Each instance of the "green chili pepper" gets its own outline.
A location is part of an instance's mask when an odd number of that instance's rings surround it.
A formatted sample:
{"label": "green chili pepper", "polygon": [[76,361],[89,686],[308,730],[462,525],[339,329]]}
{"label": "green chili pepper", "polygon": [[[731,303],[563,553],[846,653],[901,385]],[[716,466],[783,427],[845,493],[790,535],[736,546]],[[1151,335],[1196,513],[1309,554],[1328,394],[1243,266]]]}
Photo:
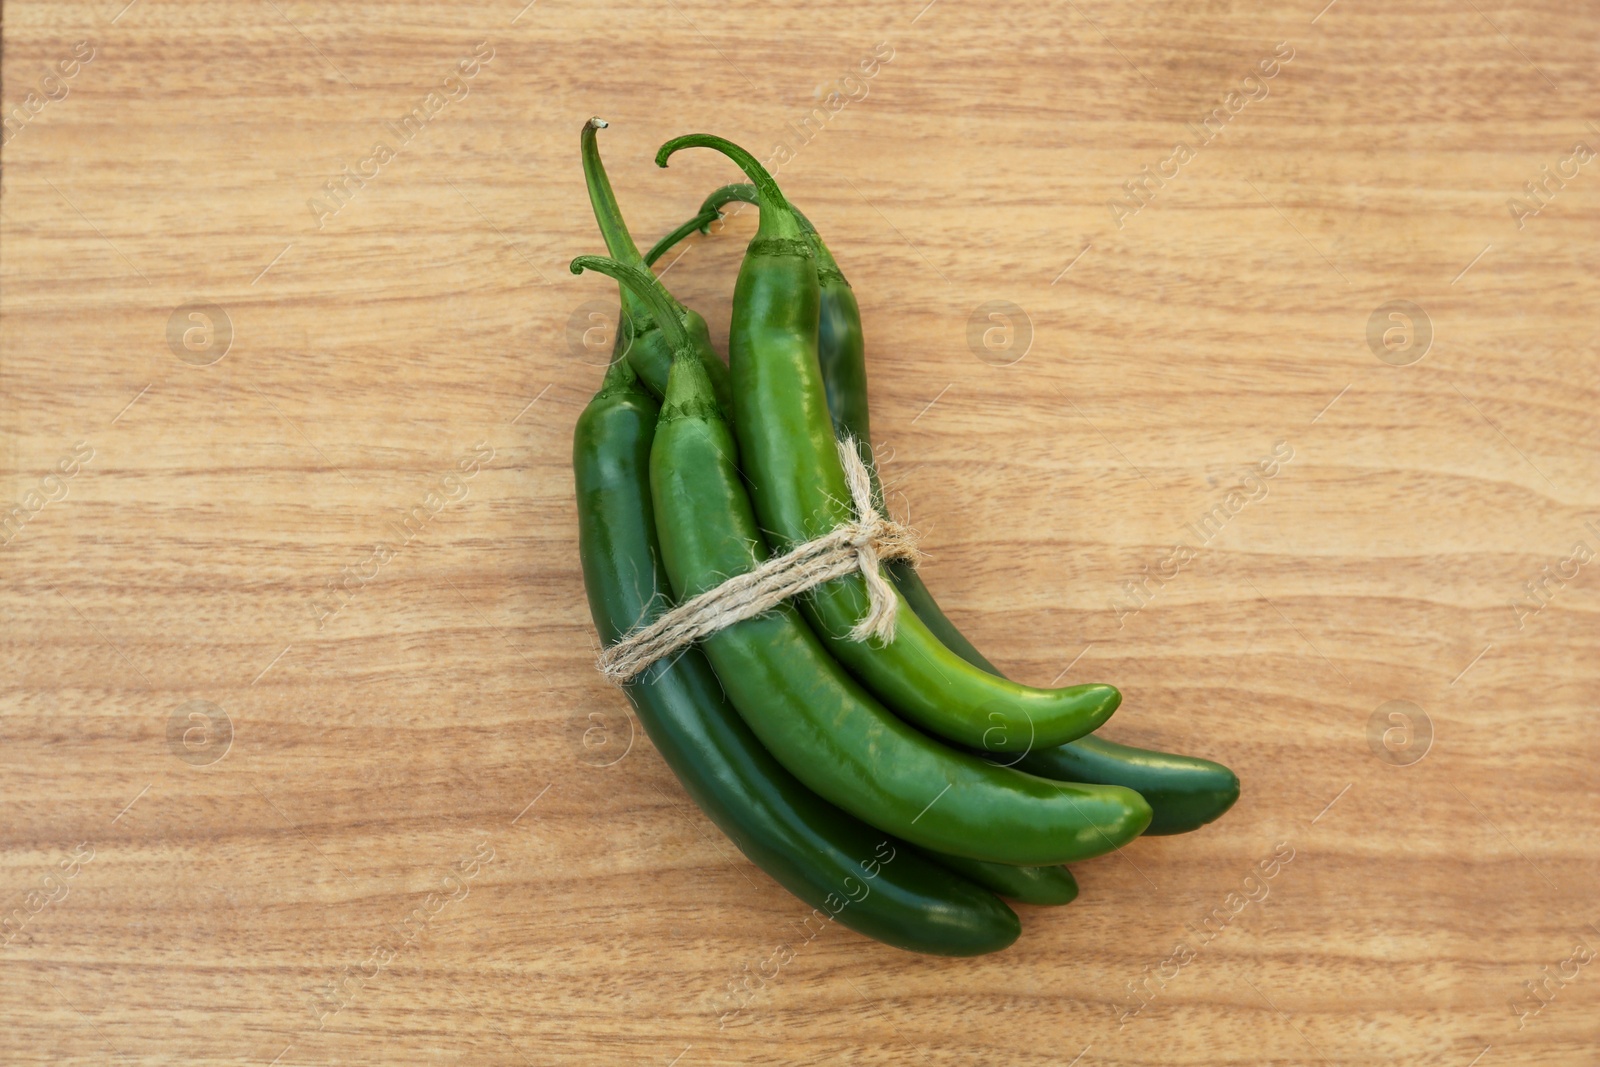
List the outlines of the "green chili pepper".
{"label": "green chili pepper", "polygon": [[[923,848],[997,863],[1039,865],[1063,863],[1111,851],[1137,836],[1149,821],[1149,807],[1136,792],[1113,786],[1083,786],[1049,781],[948,749],[890,714],[841,668],[789,603],[767,614],[734,624],[708,637],[702,644],[731,703],[772,755],[811,790],[864,821]],[[672,369],[650,457],[652,498],[660,547],[669,580],[682,601],[762,563],[765,545],[737,466],[735,446],[686,331],[672,318],[659,315],[674,349]],[[574,272],[593,267],[660,303],[644,272],[595,256],[573,260]]]}
{"label": "green chili pepper", "polygon": [[[999,885],[1014,886],[1022,885],[1035,897],[1057,899],[1064,893],[1064,888],[1058,884],[1062,875],[1046,875],[1030,880],[1025,873],[1007,873],[1022,870],[1011,867],[1004,867],[989,874],[989,881],[998,881]],[[654,246],[645,258],[646,266],[650,266],[659,258],[659,254],[690,233],[700,222],[692,221],[676,230]],[[987,867],[1001,867],[997,864],[985,864],[981,861],[970,861],[970,859],[957,859],[930,850],[930,855],[940,862],[949,859],[962,865],[962,869],[987,869]],[[710,209],[710,218],[715,219],[722,204],[718,203]],[[1038,889],[1038,883],[1052,887],[1047,889]],[[626,227],[621,227],[621,219],[618,219],[618,226],[626,233]],[[949,865],[949,870],[955,870],[954,865]],[[650,288],[665,288],[657,285]]]}
{"label": "green chili pepper", "polygon": [[1033,905],[1056,906],[1069,904],[1078,896],[1079,888],[1071,872],[1063,866],[1013,866],[989,863],[941,854],[932,854],[931,858],[941,865],[1005,898]]}
{"label": "green chili pepper", "polygon": [[[796,208],[795,213],[813,244],[821,293],[818,351],[830,412],[860,408],[863,419],[860,430],[853,434],[877,496],[882,499],[865,419],[865,362],[859,308],[844,276],[809,220]],[[1022,867],[988,863],[931,852],[933,860],[1005,897],[1036,905],[1064,905],[1075,899],[1079,891],[1073,875],[1064,867]],[[696,230],[703,232],[721,216],[721,208],[730,202],[759,203],[754,185],[748,183],[732,183],[713,192],[702,204],[700,213],[658,241],[644,257],[652,265],[665,251]],[[900,569],[915,578],[915,570],[897,560],[888,569],[892,580]],[[841,438],[850,431],[840,430]]]}
{"label": "green chili pepper", "polygon": [[[769,174],[748,152],[716,136],[692,135],[671,140],[657,152],[658,165],[684,146],[712,147],[736,161],[755,182],[761,202],[760,227],[744,258],[735,289],[729,347],[734,399],[734,425],[756,512],[778,551],[818,536],[855,519],[832,429],[818,362],[819,287],[814,252],[803,227]],[[1016,752],[1072,740],[1093,731],[1114,712],[1121,694],[1110,685],[1084,685],[1052,691],[1027,687],[978,670],[948,650],[896,596],[896,637],[888,645],[852,640],[848,634],[869,608],[865,580],[855,573],[820,586],[800,602],[803,611],[839,659],[892,709],[933,733],[987,752]]]}
{"label": "green chili pepper", "polygon": [[[802,900],[856,931],[905,950],[944,955],[976,955],[1007,947],[1021,932],[1016,916],[990,893],[924,858],[906,844],[852,818],[810,792],[771,757],[725,700],[721,687],[701,652],[692,648],[669,662],[658,663],[624,689],[650,738],[692,798],[746,855]],[[610,645],[635,624],[652,622],[664,609],[662,592],[668,587],[656,545],[648,483],[648,456],[659,410],[624,359],[610,367],[601,388],[579,418],[574,434],[574,465],[580,525],[580,551],[591,612],[603,642]]]}
{"label": "green chili pepper", "polygon": [[[1147,836],[1190,832],[1222,816],[1239,797],[1238,777],[1227,767],[1206,759],[1123,745],[1091,735],[1059,747],[1034,750],[1015,765],[1036,775],[1058,780],[1127,786],[1143,794],[1154,810]],[[871,438],[861,318],[852,290],[815,228],[796,211],[817,252],[820,298],[819,364],[827,391],[828,405],[837,436],[854,438],[881,498],[869,442]],[[886,572],[906,602],[947,648],[978,668],[998,676],[1002,673],[976,649],[945,615],[914,568],[903,561],[886,564]],[[721,215],[720,209],[729,202],[760,203],[755,187],[745,182],[722,186],[707,197],[697,215],[656,244],[645,258],[651,263],[694,230],[705,232]]]}
{"label": "green chili pepper", "polygon": [[[856,441],[858,451],[872,479],[877,496],[881,497],[868,431],[865,361],[859,308],[849,285],[823,240],[803,213],[790,205],[815,254],[819,289],[818,357],[827,404],[840,438],[849,433]],[[643,258],[652,266],[668,250],[694,232],[708,233],[710,226],[721,218],[721,208],[732,202],[760,205],[756,187],[750,183],[733,183],[718,188],[703,201],[699,213],[659,240]],[[850,431],[838,413],[860,411],[859,431]],[[892,577],[900,570],[915,577],[915,569],[902,560],[885,565]]]}
{"label": "green chili pepper", "polygon": [[[595,217],[611,257],[624,264],[642,268],[645,264],[624,221],[598,151],[597,130],[608,125],[600,118],[590,118],[581,129],[580,145],[586,183]],[[658,397],[664,390],[672,356],[659,324],[644,301],[623,288],[622,317],[618,332],[619,341],[639,376]],[[715,357],[704,318],[676,301],[657,280],[655,286],[669,301],[670,312],[687,330],[705,361],[719,404],[731,411],[727,367]]]}
{"label": "green chili pepper", "polygon": [[1217,819],[1237,801],[1241,789],[1237,777],[1227,766],[1201,758],[1125,745],[1095,737],[1026,755],[1017,767],[1040,776],[1062,781],[1123,785],[1144,795],[1155,814],[1146,835],[1169,835],[1189,832]]}

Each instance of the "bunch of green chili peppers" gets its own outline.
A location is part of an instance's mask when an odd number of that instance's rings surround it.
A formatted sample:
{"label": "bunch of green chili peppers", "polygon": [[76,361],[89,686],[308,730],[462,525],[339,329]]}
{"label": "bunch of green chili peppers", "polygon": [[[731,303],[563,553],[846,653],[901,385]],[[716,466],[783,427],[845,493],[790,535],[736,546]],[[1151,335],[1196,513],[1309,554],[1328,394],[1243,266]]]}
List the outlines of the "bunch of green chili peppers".
{"label": "bunch of green chili peppers", "polygon": [[[1102,683],[1043,690],[1007,680],[945,617],[912,566],[900,561],[883,566],[897,596],[893,641],[853,640],[848,634],[869,605],[860,573],[832,580],[766,614],[730,625],[677,655],[658,661],[623,687],[648,734],[691,796],[745,854],[806,903],[867,936],[914,952],[970,956],[1003,949],[1019,936],[1021,923],[1001,897],[1034,905],[1066,905],[1079,891],[1065,864],[1113,851],[1141,835],[1190,832],[1224,814],[1238,796],[1238,778],[1227,768],[1207,760],[1120,745],[1091,735],[1121,702],[1118,690]],[[642,256],[623,220],[597,149],[598,118],[582,127],[582,159],[591,201],[609,256],[579,256],[571,269],[607,274],[622,286],[622,315],[612,362],[574,431],[574,460],[582,565],[591,612],[607,646],[681,602],[855,518],[836,441],[852,439],[872,472],[861,316],[851,289],[819,235],[754,156],[722,138],[696,134],[667,141],[655,159],[661,167],[680,149],[705,146],[729,156],[750,181],[715,190],[695,216]],[[741,265],[733,296],[727,364],[713,351],[703,318],[674,299],[648,266],[680,239],[707,228],[733,200],[757,205],[761,221]]]}

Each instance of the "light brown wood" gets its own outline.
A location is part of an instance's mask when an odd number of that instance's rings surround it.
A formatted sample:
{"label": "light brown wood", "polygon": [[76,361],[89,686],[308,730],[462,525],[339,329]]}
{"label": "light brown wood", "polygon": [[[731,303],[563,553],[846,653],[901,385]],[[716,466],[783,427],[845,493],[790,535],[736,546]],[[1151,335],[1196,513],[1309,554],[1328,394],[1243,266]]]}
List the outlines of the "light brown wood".
{"label": "light brown wood", "polygon": [[[0,205],[0,425],[6,506],[24,508],[0,553],[0,868],[2,1059],[5,1063],[1434,1065],[1593,1064],[1600,1053],[1600,838],[1597,635],[1600,161],[1575,158],[1598,146],[1595,12],[1494,3],[1213,5],[733,4],[174,3],[6,4],[3,103],[9,116]],[[576,558],[569,433],[600,372],[571,340],[615,290],[565,263],[599,247],[577,161],[578,125],[596,112],[617,192],[641,241],[663,233],[734,169],[703,150],[656,171],[654,146],[683,131],[718,131],[782,161],[779,179],[830,240],[865,308],[877,444],[929,551],[927,581],[979,646],[1026,681],[1110,680],[1126,694],[1108,736],[1215,757],[1241,773],[1243,799],[1214,827],[1080,865],[1081,900],[1062,910],[1026,909],[1018,945],[983,960],[914,959],[835,926],[805,943],[802,907],[720,838],[599,678]],[[752,215],[691,244],[666,277],[725,341],[732,279]],[[968,319],[988,300],[1014,303],[1032,326],[1026,355],[970,348]],[[1420,306],[1431,347],[1371,348],[1368,321],[1391,300]],[[727,989],[786,943],[795,959],[745,1003]],[[1277,444],[1293,453],[1247,500],[1227,496]],[[371,548],[417,507],[412,540],[380,567]],[[359,572],[344,608],[320,620],[326,584]],[[340,203],[322,188],[346,166],[370,175]],[[1275,849],[1294,851],[1263,889],[1246,878]],[[433,116],[408,142],[387,127],[419,105]],[[1232,919],[1206,944],[1193,931],[1215,908]],[[1209,544],[1187,528],[1221,505]],[[1124,588],[1155,572],[1141,611]]]}

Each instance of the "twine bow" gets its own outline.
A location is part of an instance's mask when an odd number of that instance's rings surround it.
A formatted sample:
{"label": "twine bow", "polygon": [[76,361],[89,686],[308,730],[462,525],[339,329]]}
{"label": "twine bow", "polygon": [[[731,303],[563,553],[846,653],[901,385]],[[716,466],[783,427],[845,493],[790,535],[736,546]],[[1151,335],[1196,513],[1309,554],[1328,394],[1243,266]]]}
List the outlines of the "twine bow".
{"label": "twine bow", "polygon": [[850,639],[860,641],[875,637],[886,643],[894,640],[897,600],[893,589],[881,572],[879,562],[920,558],[912,531],[877,511],[870,476],[851,437],[836,442],[857,520],[839,525],[825,535],[803,543],[680,604],[650,624],[634,630],[600,653],[597,664],[602,674],[619,684],[629,681],[658,660],[735,623],[761,615],[790,598],[829,581],[859,571],[867,587],[869,605],[865,616],[850,630]]}

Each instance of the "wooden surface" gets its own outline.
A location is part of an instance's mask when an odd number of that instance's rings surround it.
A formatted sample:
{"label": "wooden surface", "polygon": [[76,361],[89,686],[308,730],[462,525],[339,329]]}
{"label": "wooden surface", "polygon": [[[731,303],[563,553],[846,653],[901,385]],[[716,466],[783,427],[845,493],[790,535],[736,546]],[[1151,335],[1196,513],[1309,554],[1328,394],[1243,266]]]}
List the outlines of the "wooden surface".
{"label": "wooden surface", "polygon": [[[1600,837],[1597,636],[1597,292],[1600,162],[1570,163],[1575,142],[1597,147],[1597,18],[1560,5],[1341,2],[1250,5],[708,4],[176,3],[6,4],[3,104],[27,117],[5,144],[0,226],[3,499],[25,516],[0,552],[0,892],[8,922],[0,951],[0,1059],[8,1063],[1432,1065],[1593,1064],[1600,1055]],[[963,962],[910,957],[833,926],[807,942],[803,907],[742,858],[695,808],[590,663],[594,642],[577,567],[568,439],[600,370],[575,337],[615,290],[565,264],[599,248],[577,164],[577,128],[592,113],[630,222],[652,240],[735,172],[707,151],[653,168],[654,146],[683,131],[719,131],[769,156],[788,141],[779,180],[824,231],[865,308],[876,441],[930,552],[927,581],[978,645],[1021,679],[1114,681],[1126,695],[1109,737],[1205,754],[1239,770],[1244,797],[1220,824],[1081,865],[1082,899],[1064,910],[1023,909],[1024,939],[1002,955]],[[667,278],[722,340],[749,214],[689,248]],[[307,206],[418,104],[436,113],[334,212]],[[1033,333],[1023,357],[973,346],[968,321],[989,300],[1016,305]],[[1368,345],[1369,318],[1397,299],[1420,306],[1432,344]],[[728,991],[786,945],[794,958],[753,995]],[[1563,167],[1571,176],[1518,219],[1506,202]],[[417,507],[419,532],[381,567],[371,553]],[[1228,496],[1278,443],[1293,454],[1246,496]],[[794,133],[836,83],[855,98]],[[1122,189],[1147,167],[1170,177],[1135,202]],[[1207,543],[1188,527],[1220,505],[1225,520]],[[326,586],[355,573],[340,611],[328,611]],[[1141,611],[1125,589],[1153,573]]]}

